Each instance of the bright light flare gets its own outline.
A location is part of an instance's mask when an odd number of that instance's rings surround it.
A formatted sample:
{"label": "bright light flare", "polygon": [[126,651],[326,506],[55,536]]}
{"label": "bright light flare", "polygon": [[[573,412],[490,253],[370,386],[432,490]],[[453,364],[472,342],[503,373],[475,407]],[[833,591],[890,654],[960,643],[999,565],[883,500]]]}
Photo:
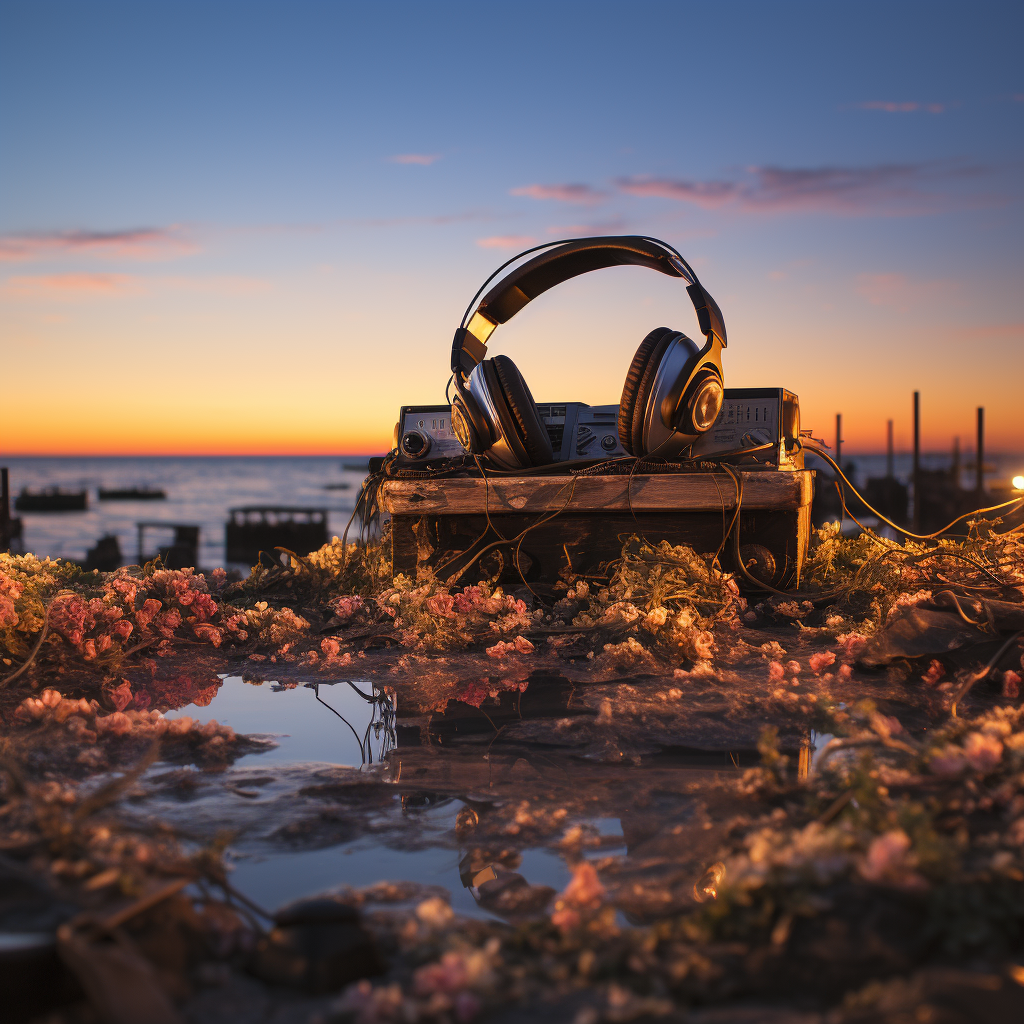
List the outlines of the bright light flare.
{"label": "bright light flare", "polygon": [[1014,489],[1019,490],[1024,490],[1024,476],[1019,475],[1012,478],[1012,485]]}

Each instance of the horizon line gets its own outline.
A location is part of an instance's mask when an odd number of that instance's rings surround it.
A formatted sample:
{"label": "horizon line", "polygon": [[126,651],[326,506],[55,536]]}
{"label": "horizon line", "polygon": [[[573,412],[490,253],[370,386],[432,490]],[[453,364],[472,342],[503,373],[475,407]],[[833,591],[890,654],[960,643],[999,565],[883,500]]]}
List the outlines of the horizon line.
{"label": "horizon line", "polygon": [[[47,458],[295,458],[299,457],[336,458],[363,458],[380,457],[395,449],[390,449],[386,452],[341,451],[333,452],[289,451],[283,452],[91,452],[0,452],[0,459]],[[847,442],[843,441],[844,456],[883,456],[888,454],[886,449],[852,449],[846,453]],[[1018,449],[999,448],[986,446],[986,456],[1024,456],[1024,448]],[[938,449],[923,449],[919,452],[922,457],[939,455],[952,458],[952,453],[948,448]],[[913,456],[913,449],[894,449],[894,456]],[[975,446],[965,446],[959,451],[962,457],[974,454]],[[828,451],[833,452],[831,446]]]}

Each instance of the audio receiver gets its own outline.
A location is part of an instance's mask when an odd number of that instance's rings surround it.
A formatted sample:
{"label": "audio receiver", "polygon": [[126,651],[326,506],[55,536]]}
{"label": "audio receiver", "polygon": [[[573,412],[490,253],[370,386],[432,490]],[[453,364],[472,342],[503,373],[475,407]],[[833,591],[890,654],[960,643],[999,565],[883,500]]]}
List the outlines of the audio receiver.
{"label": "audio receiver", "polygon": [[[687,457],[714,459],[733,453],[752,453],[759,463],[784,468],[802,468],[802,451],[792,452],[793,443],[801,434],[798,396],[783,388],[725,388],[722,408],[711,429],[692,444]],[[580,459],[613,459],[627,456],[618,438],[618,405],[592,406],[577,402],[539,403],[537,409],[546,427],[556,462]],[[402,406],[394,433],[399,465],[414,466],[465,456],[465,451],[452,429],[449,405]]]}

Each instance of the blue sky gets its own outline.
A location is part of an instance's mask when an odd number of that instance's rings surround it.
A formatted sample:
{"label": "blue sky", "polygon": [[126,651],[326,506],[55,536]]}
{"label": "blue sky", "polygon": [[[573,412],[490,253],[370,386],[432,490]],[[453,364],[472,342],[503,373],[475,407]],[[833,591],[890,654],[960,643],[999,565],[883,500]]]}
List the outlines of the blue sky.
{"label": "blue sky", "polygon": [[[672,241],[690,259],[723,308],[729,328],[727,385],[784,385],[800,393],[805,424],[830,437],[835,412],[843,412],[851,445],[878,449],[891,415],[900,440],[909,440],[910,393],[922,390],[926,444],[944,449],[955,434],[971,437],[975,405],[986,405],[993,445],[1024,450],[1017,411],[1024,368],[1021,187],[1024,74],[1018,53],[1024,20],[1020,5],[868,4],[266,4],[0,3],[0,321],[9,373],[60,394],[57,414],[24,388],[0,412],[0,451],[342,451],[386,448],[399,404],[443,400],[450,337],[476,285],[519,245],[577,234],[644,232]],[[694,333],[695,319],[678,282],[623,268],[579,279],[540,299],[494,336],[492,347],[516,358],[538,398],[616,402],[633,351],[648,329],[664,324]]]}

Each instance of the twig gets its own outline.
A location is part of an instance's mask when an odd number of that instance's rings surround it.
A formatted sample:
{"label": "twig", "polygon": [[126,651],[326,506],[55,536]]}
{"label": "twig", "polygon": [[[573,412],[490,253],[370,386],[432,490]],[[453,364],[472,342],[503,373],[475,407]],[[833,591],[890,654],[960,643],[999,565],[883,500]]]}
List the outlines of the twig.
{"label": "twig", "polygon": [[1022,634],[1024,630],[1017,630],[1000,648],[996,653],[982,669],[970,675],[964,682],[955,695],[951,707],[951,717],[957,717],[957,706],[975,684],[986,678],[1005,653]]}

